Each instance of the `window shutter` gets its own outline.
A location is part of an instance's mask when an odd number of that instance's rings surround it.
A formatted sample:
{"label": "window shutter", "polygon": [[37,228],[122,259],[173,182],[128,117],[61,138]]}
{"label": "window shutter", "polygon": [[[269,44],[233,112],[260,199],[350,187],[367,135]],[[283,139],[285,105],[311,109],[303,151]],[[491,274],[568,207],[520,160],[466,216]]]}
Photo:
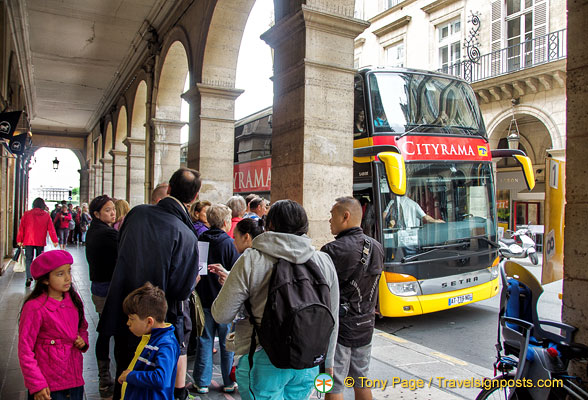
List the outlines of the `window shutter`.
{"label": "window shutter", "polygon": [[494,0],[491,4],[491,53],[492,51],[491,60],[491,67],[492,75],[500,73],[501,55],[499,51],[502,47],[502,31],[503,27],[502,10],[502,6],[503,0]]}
{"label": "window shutter", "polygon": [[535,0],[533,12],[533,28],[534,48],[534,53],[535,63],[546,61],[547,55],[547,47],[548,41],[547,37],[548,29],[548,0]]}

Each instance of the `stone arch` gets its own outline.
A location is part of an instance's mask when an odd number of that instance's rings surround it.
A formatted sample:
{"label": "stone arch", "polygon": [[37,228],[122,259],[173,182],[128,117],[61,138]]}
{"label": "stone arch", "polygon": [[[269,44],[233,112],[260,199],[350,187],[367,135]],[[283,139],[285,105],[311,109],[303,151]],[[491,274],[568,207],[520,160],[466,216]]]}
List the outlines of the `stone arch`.
{"label": "stone arch", "polygon": [[112,196],[117,199],[127,198],[127,153],[125,149],[124,142],[128,135],[127,131],[128,127],[127,119],[127,109],[125,105],[122,105],[119,111],[116,122],[116,131],[115,131],[113,148],[110,152],[112,159]]}
{"label": "stone arch", "polygon": [[[550,136],[551,142],[554,148],[565,148],[565,139],[562,137],[557,125],[551,117],[540,109],[529,105],[517,105],[515,111],[515,119],[525,114],[534,117],[541,122],[546,128]],[[506,119],[510,120],[512,117],[512,110],[507,108],[495,116],[486,126],[491,145],[493,144],[497,144],[499,139],[494,138],[493,135],[497,130],[498,125],[502,123]]]}
{"label": "stone arch", "polygon": [[147,96],[147,84],[143,79],[138,85],[135,93],[130,120],[130,131],[128,136],[133,138],[146,140],[146,124],[147,112],[146,108]]}
{"label": "stone arch", "polygon": [[102,165],[102,187],[102,193],[107,194],[112,197],[113,195],[112,191],[113,179],[112,173],[113,161],[111,151],[113,148],[113,126],[112,121],[109,121],[107,125],[105,136],[104,150],[103,157],[100,161]]}
{"label": "stone arch", "polygon": [[114,132],[114,138],[113,149],[119,149],[123,148],[123,140],[127,137],[128,121],[128,115],[126,106],[122,105],[119,110],[116,121],[116,129]]}
{"label": "stone arch", "polygon": [[235,83],[237,63],[241,42],[247,21],[255,0],[219,0],[215,7],[207,35],[202,67],[202,84],[209,85],[234,87]]}
{"label": "stone arch", "polygon": [[[192,107],[189,145],[188,146],[188,166],[200,170],[204,178],[201,191],[211,201],[224,201],[232,194],[233,188],[234,112],[236,99],[243,91],[235,89],[237,62],[244,31],[255,0],[218,0],[214,8],[202,53],[202,63],[200,81],[196,87],[192,86],[185,96]],[[206,150],[212,146],[223,149],[223,151],[212,154]],[[193,138],[194,134],[200,137]]]}
{"label": "stone arch", "polygon": [[144,203],[146,198],[145,182],[149,181],[146,175],[146,150],[147,94],[148,89],[145,80],[141,80],[136,89],[131,112],[129,133],[124,143],[127,147],[126,168],[127,185],[126,186],[126,197],[131,206],[133,206]]}
{"label": "stone arch", "polygon": [[105,133],[105,137],[103,145],[103,153],[101,154],[102,158],[110,158],[110,154],[109,153],[113,146],[113,126],[112,121],[108,121]]}
{"label": "stone arch", "polygon": [[[189,73],[189,61],[184,42],[176,40],[170,44],[162,60],[162,64],[156,87],[155,108],[155,118],[150,119],[153,127],[153,137],[149,143],[153,145],[149,152],[150,171],[153,178],[149,185],[154,185],[168,180],[171,176],[180,166],[180,160],[181,128],[187,123],[180,121],[182,99],[186,78]],[[175,34],[182,31],[178,29]]]}
{"label": "stone arch", "polygon": [[[515,117],[518,123],[520,135],[520,142],[527,154],[535,165],[543,165],[546,154],[546,150],[554,148],[553,138],[553,134],[544,123],[535,116],[523,113],[516,112]],[[512,118],[512,113],[504,115],[503,119],[493,124],[491,130],[489,130],[491,148],[498,148],[500,141],[506,138]],[[503,143],[502,148],[506,145]],[[506,166],[510,163],[507,161]]]}
{"label": "stone arch", "polygon": [[162,56],[162,63],[157,84],[157,89],[155,115],[156,119],[162,119],[180,121],[181,96],[184,91],[184,86],[186,77],[189,72],[189,60],[185,45],[181,40],[175,40],[169,47],[165,56]]}

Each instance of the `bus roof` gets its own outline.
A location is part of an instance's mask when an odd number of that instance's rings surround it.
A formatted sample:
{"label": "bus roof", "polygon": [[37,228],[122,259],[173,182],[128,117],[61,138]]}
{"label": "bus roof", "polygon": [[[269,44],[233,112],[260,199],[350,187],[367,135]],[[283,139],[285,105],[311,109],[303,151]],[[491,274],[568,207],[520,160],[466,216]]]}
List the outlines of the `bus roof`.
{"label": "bus roof", "polygon": [[459,77],[441,72],[424,70],[412,68],[388,67],[365,67],[359,69],[358,73],[364,76],[369,73],[374,72],[382,72],[401,73],[414,74],[435,76],[440,77],[446,79],[450,79],[467,83],[466,81]]}

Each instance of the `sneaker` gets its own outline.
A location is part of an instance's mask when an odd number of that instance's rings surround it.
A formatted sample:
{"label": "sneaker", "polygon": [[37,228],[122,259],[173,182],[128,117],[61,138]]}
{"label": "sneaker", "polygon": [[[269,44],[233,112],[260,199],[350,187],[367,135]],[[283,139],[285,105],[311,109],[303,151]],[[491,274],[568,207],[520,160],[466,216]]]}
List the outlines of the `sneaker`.
{"label": "sneaker", "polygon": [[26,279],[25,285],[27,288],[31,286],[33,279],[31,278],[27,278],[29,279]]}
{"label": "sneaker", "polygon": [[223,387],[223,391],[226,393],[233,393],[237,389],[237,385],[234,381],[233,384],[229,386],[225,386]]}
{"label": "sneaker", "polygon": [[209,392],[209,388],[205,386],[200,387],[196,385],[193,385],[193,390],[200,394],[206,394]]}

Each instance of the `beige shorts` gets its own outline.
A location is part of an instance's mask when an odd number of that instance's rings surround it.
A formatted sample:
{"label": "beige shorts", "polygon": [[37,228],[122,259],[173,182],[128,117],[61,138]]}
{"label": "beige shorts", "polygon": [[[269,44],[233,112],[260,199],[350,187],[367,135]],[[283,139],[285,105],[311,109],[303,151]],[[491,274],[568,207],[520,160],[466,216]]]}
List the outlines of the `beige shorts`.
{"label": "beige shorts", "polygon": [[367,377],[368,375],[371,356],[371,343],[365,346],[354,348],[343,346],[338,343],[336,347],[334,362],[334,386],[330,393],[342,393],[345,388],[344,383],[345,378],[349,376],[354,378],[354,387],[361,388],[360,377]]}

